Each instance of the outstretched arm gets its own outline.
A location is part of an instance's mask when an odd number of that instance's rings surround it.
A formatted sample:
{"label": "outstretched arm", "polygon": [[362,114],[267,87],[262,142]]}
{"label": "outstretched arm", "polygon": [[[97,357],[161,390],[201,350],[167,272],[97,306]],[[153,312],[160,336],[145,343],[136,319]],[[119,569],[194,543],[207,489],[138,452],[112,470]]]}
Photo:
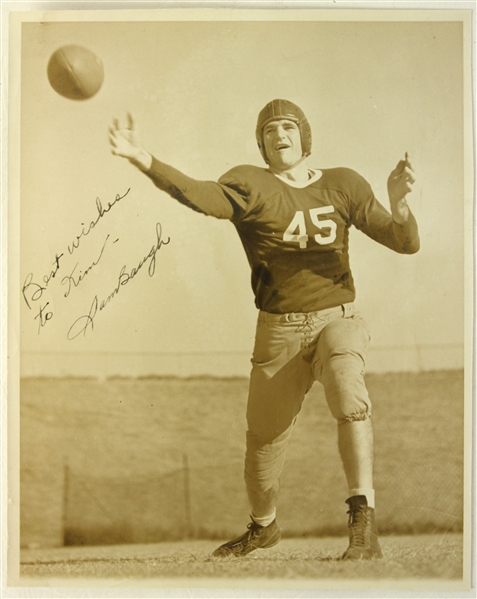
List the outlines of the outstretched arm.
{"label": "outstretched arm", "polygon": [[152,155],[144,149],[141,145],[133,116],[129,112],[127,115],[127,122],[125,126],[121,125],[118,119],[114,119],[112,126],[109,127],[109,138],[112,154],[127,158],[130,162],[141,170],[146,171],[150,169],[152,162]]}
{"label": "outstretched arm", "polygon": [[126,125],[122,125],[118,119],[114,119],[113,123],[109,128],[109,139],[112,153],[127,159],[147,175],[157,187],[188,207],[201,213],[219,218],[230,219],[243,211],[246,205],[245,198],[246,194],[239,184],[232,186],[225,185],[210,181],[199,181],[188,176],[171,166],[159,161],[147,151],[141,145],[133,116],[128,112]]}
{"label": "outstretched arm", "polygon": [[410,212],[407,202],[406,197],[412,190],[412,186],[415,182],[414,171],[410,162],[408,153],[406,151],[404,160],[399,161],[396,167],[391,173],[388,179],[387,184],[389,198],[392,216],[394,221],[399,224],[403,224],[408,221]]}

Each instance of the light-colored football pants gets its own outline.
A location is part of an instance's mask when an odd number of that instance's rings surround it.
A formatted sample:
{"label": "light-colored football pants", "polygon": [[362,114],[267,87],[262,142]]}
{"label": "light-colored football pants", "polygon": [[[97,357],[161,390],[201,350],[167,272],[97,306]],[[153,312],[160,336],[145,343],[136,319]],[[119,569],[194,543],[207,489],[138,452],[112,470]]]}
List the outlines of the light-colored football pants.
{"label": "light-colored football pants", "polygon": [[247,409],[247,444],[245,462],[245,479],[248,489],[256,493],[264,493],[273,488],[277,488],[284,461],[287,442],[305,396],[315,379],[323,384],[327,402],[332,414],[339,424],[368,418],[371,413],[371,404],[364,380],[365,360],[370,338],[366,323],[351,303],[312,313],[273,314],[260,311],[258,318]]}

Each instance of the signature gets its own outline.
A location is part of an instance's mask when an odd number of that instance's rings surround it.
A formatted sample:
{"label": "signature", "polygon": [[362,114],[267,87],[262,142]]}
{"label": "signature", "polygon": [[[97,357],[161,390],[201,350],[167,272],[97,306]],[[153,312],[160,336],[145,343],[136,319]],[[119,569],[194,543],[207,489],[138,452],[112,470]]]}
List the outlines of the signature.
{"label": "signature", "polygon": [[129,283],[140,271],[149,259],[148,273],[151,278],[154,274],[156,269],[156,259],[157,253],[163,245],[169,244],[170,238],[166,240],[162,239],[162,224],[156,223],[156,239],[154,244],[149,251],[140,261],[136,266],[127,271],[126,264],[121,268],[116,286],[108,296],[100,301],[96,294],[93,300],[88,313],[78,318],[72,325],[68,331],[67,336],[68,340],[72,340],[82,334],[85,336],[88,330],[93,331],[94,327],[94,320],[99,311],[103,310],[119,292],[121,288]]}

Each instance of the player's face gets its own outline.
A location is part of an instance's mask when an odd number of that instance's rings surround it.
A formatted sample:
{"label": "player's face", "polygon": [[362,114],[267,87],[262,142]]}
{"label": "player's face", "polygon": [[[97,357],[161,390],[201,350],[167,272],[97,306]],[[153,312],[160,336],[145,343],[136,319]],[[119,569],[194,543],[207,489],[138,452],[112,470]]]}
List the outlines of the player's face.
{"label": "player's face", "polygon": [[297,124],[291,120],[283,119],[268,123],[264,128],[263,133],[263,140],[266,153],[271,168],[280,171],[288,170],[297,164],[301,159],[303,154],[302,149],[300,132]]}

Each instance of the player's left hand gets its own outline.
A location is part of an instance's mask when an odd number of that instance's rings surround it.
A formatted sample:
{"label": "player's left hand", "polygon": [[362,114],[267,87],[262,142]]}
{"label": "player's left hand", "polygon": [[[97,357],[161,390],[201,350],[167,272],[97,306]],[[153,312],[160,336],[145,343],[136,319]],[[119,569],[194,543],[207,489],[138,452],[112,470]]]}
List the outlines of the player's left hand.
{"label": "player's left hand", "polygon": [[387,185],[392,214],[395,221],[399,223],[405,222],[408,218],[409,212],[406,199],[407,194],[411,192],[415,180],[414,171],[408,154],[406,151],[404,160],[400,160],[397,165],[388,178]]}

